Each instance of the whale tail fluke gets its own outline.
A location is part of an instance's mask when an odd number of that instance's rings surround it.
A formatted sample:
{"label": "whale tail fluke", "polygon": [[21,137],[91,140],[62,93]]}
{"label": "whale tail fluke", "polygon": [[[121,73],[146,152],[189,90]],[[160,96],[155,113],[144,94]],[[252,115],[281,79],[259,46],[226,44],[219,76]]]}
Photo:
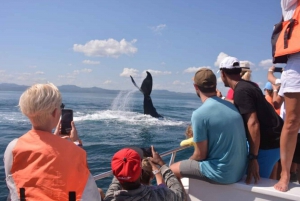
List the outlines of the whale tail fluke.
{"label": "whale tail fluke", "polygon": [[158,118],[162,118],[164,117],[159,114],[158,114],[152,102],[150,95],[152,91],[152,78],[151,74],[147,71],[146,70],[147,76],[143,81],[140,89],[139,87],[138,87],[134,80],[132,76],[130,76],[131,80],[135,87],[137,87],[144,95],[144,114],[148,114],[152,116],[153,117]]}
{"label": "whale tail fluke", "polygon": [[139,92],[140,90],[144,95],[144,93],[141,88],[138,87],[134,80],[132,76],[130,75],[131,80],[135,87],[138,88]]}
{"label": "whale tail fluke", "polygon": [[144,94],[150,96],[150,95],[152,91],[152,87],[153,83],[151,74],[147,71],[146,70],[147,76],[143,81],[141,86],[141,90],[142,90]]}

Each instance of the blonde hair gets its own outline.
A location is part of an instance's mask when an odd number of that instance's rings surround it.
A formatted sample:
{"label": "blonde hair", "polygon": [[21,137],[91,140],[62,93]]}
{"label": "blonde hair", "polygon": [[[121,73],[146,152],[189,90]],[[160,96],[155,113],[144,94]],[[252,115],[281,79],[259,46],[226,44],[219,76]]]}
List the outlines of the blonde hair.
{"label": "blonde hair", "polygon": [[150,182],[154,176],[153,175],[152,171],[152,167],[148,159],[146,158],[145,157],[142,161],[142,169],[143,171],[141,177],[141,183],[145,185],[150,185]]}
{"label": "blonde hair", "polygon": [[28,88],[21,96],[19,100],[19,106],[22,113],[30,119],[33,124],[38,125],[43,125],[48,122],[47,121],[54,109],[60,107],[62,100],[61,95],[57,87],[51,83],[47,83],[49,84],[36,84]]}
{"label": "blonde hair", "polygon": [[240,74],[240,75],[243,80],[250,81],[251,79],[251,73],[252,71],[248,69],[242,68],[242,70]]}
{"label": "blonde hair", "polygon": [[194,136],[193,135],[192,127],[193,126],[189,125],[188,126],[185,133],[186,138],[190,138]]}

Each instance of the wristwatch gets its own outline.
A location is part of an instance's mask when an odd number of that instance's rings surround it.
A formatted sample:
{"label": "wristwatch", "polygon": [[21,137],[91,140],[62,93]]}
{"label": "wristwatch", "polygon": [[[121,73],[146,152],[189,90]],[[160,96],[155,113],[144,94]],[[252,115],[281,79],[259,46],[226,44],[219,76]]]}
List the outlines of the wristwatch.
{"label": "wristwatch", "polygon": [[151,172],[155,175],[159,173],[160,173],[160,169],[156,170],[154,170]]}
{"label": "wristwatch", "polygon": [[258,156],[251,153],[249,153],[248,158],[250,160],[254,160],[255,158],[255,161],[258,157]]}

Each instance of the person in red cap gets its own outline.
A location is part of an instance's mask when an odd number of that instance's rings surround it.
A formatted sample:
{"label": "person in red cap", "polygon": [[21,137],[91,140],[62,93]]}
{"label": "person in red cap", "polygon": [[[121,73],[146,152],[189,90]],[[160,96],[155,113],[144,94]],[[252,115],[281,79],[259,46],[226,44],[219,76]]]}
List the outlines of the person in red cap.
{"label": "person in red cap", "polygon": [[156,152],[152,146],[152,157],[148,158],[151,164],[154,175],[161,174],[164,180],[165,184],[163,183],[157,186],[150,186],[141,184],[142,167],[143,151],[139,148],[133,147],[128,148],[124,148],[115,153],[113,157],[111,162],[111,166],[113,173],[114,177],[106,193],[104,200],[107,201],[113,201],[117,200],[128,201],[133,199],[137,201],[141,200],[146,201],[158,201],[162,200],[175,201],[180,201],[185,200],[185,194],[184,189],[181,184],[170,169],[166,166],[165,162],[161,159],[160,155]]}

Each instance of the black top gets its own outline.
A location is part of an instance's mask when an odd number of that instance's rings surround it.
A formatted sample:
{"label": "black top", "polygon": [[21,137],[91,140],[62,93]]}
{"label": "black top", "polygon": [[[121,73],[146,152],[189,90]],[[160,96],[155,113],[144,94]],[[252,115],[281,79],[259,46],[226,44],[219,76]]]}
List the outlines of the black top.
{"label": "black top", "polygon": [[[258,120],[260,124],[260,149],[271,149],[279,147],[280,134],[283,126],[283,121],[279,115],[275,111],[272,105],[268,103],[263,94],[261,90],[255,83],[248,81],[241,80],[237,84],[234,91],[234,103],[238,109],[242,116],[249,113],[256,112]],[[245,125],[247,136],[249,135],[248,127],[247,126],[247,122],[243,121]]]}

